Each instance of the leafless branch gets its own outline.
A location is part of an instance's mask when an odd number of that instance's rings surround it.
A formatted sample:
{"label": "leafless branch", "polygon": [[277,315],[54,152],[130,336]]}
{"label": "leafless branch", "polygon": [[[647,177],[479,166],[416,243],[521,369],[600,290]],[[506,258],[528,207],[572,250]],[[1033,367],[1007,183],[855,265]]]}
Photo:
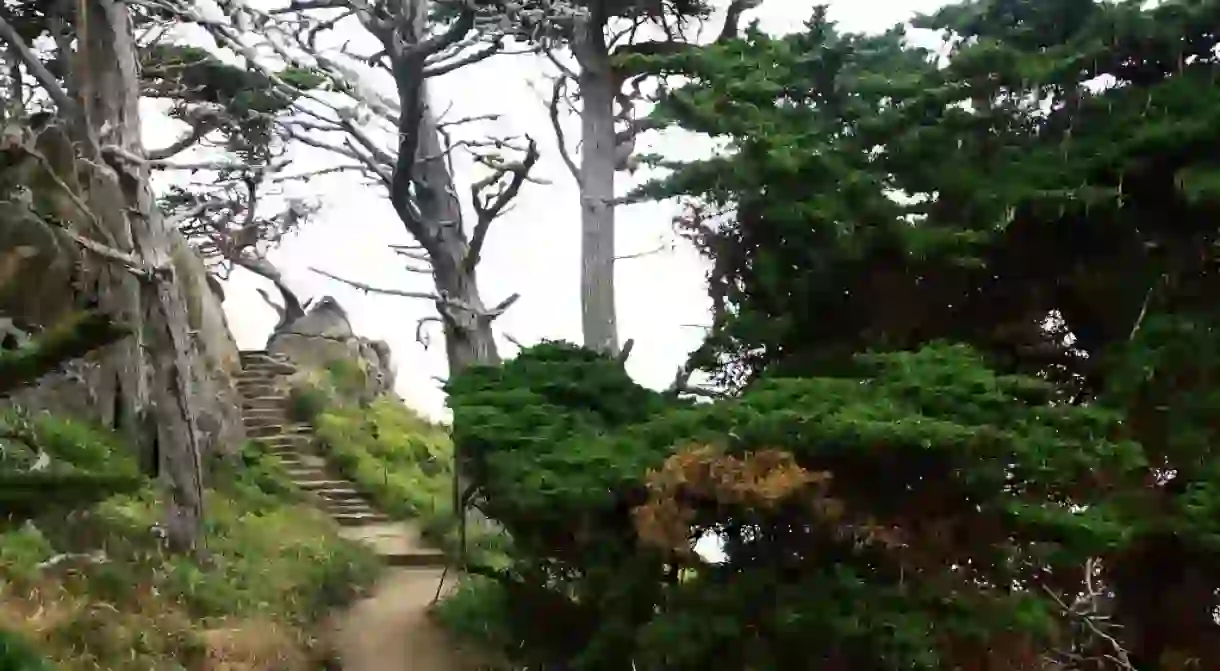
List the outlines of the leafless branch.
{"label": "leafless branch", "polygon": [[1105,591],[1096,583],[1100,570],[1100,561],[1096,558],[1089,558],[1085,563],[1082,590],[1069,602],[1043,585],[1043,590],[1059,607],[1063,616],[1073,623],[1081,625],[1094,637],[1104,643],[1109,650],[1105,657],[1125,671],[1135,671],[1129,653],[1123,645],[1109,630],[1116,629],[1117,625],[1111,622],[1108,615],[1103,612],[1103,604],[1106,599]]}
{"label": "leafless branch", "polygon": [[643,251],[614,257],[616,261],[629,260],[642,258],[673,249],[673,244],[668,242],[662,241],[656,247]]}
{"label": "leafless branch", "polygon": [[151,161],[161,161],[172,157],[199,143],[208,133],[216,127],[216,119],[214,115],[205,115],[190,122],[191,129],[181,138],[165,148],[146,151],[147,159]]}
{"label": "leafless branch", "polygon": [[443,324],[443,320],[436,316],[426,316],[417,321],[415,334],[417,342],[427,349],[430,345],[430,340],[423,329],[427,323],[434,322]]}
{"label": "leafless branch", "polygon": [[434,293],[409,291],[376,287],[337,276],[312,266],[311,271],[364,292],[434,301],[439,306],[444,306],[474,313],[479,317],[493,319],[501,315],[520,298],[520,294],[514,293],[489,310],[477,310],[470,306],[454,300],[442,297]]}
{"label": "leafless branch", "polygon": [[555,78],[553,86],[552,95],[548,108],[550,121],[556,137],[558,148],[561,158],[579,186],[583,182],[581,173],[567,148],[566,139],[559,117],[559,104],[566,85],[566,77],[561,75]]}
{"label": "leafless branch", "polygon": [[10,48],[15,52],[38,83],[49,95],[60,111],[62,117],[75,120],[79,119],[81,113],[78,105],[60,85],[58,81],[46,68],[38,57],[28,46],[10,23],[0,16],[0,39],[9,44]]}
{"label": "leafless branch", "polygon": [[497,41],[481,49],[458,58],[424,68],[423,73],[424,77],[435,77],[443,75],[463,67],[486,60],[502,51],[502,41]]}
{"label": "leafless branch", "polygon": [[[482,249],[491,223],[504,212],[505,209],[516,197],[540,157],[536,142],[527,136],[528,145],[525,156],[521,162],[501,162],[492,166],[485,160],[484,164],[494,168],[493,174],[471,186],[471,201],[477,217],[468,250],[464,261],[468,270],[473,270],[480,261]],[[493,185],[500,185],[499,190],[490,196],[484,197],[483,191]],[[503,185],[500,180],[507,175],[511,175],[507,185]]]}
{"label": "leafless branch", "polygon": [[424,292],[418,292],[376,287],[363,283],[343,278],[311,266],[311,271],[359,290],[365,293],[372,293],[410,298],[429,300],[436,302],[442,302],[441,297],[434,293]]}

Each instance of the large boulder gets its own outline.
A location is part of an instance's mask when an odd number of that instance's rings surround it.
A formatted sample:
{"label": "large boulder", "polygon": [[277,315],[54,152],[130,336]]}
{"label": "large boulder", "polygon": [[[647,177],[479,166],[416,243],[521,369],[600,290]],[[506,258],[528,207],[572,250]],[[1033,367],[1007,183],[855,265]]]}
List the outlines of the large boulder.
{"label": "large boulder", "polygon": [[361,400],[370,400],[378,396],[393,393],[395,377],[390,348],[386,342],[362,337],[355,335],[346,312],[334,297],[326,296],[312,305],[306,314],[277,328],[268,341],[267,348],[270,352],[283,355],[299,367],[307,371],[326,371],[344,377],[342,386]]}

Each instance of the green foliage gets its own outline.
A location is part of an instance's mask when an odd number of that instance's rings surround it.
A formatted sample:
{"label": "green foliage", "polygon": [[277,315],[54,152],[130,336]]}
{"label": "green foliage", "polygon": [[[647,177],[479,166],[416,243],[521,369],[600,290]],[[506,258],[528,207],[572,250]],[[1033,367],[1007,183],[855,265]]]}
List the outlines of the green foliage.
{"label": "green foliage", "polygon": [[288,411],[291,419],[298,422],[309,423],[314,423],[322,412],[333,403],[332,393],[322,386],[306,382],[293,385],[289,391],[288,400]]}
{"label": "green foliage", "polygon": [[[487,512],[513,533],[510,567],[494,573],[518,660],[574,662],[581,668],[1033,668],[1045,656],[1082,655],[1081,668],[1118,669],[1116,644],[1138,669],[1216,665],[1220,471],[1215,467],[1220,339],[1214,145],[1220,140],[1216,1],[985,0],[955,4],[913,22],[950,39],[941,56],[908,44],[903,29],[867,36],[841,32],[819,8],[803,31],[777,39],[752,30],[738,40],[705,49],[617,56],[618,67],[679,73],[687,83],[664,94],[656,117],[718,138],[729,150],[704,161],[659,163],[673,172],[638,195],[682,198],[687,209],[680,223],[709,261],[714,328],[691,364],[715,375],[733,398],[698,406],[631,388],[613,364],[549,345],[496,369],[476,369],[451,382],[456,444],[471,463]],[[724,537],[728,560],[676,579],[694,560],[682,549],[706,530]],[[1084,623],[1047,594],[1076,595],[1089,583],[1102,592],[1095,605],[1111,618]]]}
{"label": "green foliage", "polygon": [[219,490],[248,506],[259,511],[265,511],[286,505],[306,502],[304,495],[294,483],[291,476],[281,461],[273,455],[267,454],[255,441],[248,441],[242,445],[238,454],[231,457],[219,457],[214,460],[209,471],[212,481]]}
{"label": "green foliage", "polygon": [[[995,374],[971,348],[937,344],[912,353],[865,355],[839,377],[769,379],[735,400],[695,405],[634,386],[617,361],[554,342],[533,348],[499,368],[477,368],[454,379],[449,388],[457,443],[471,458],[486,512],[512,534],[510,569],[497,575],[507,631],[486,635],[492,639],[525,643],[527,648],[504,651],[532,662],[566,660],[582,668],[613,668],[630,658],[639,668],[816,668],[811,660],[839,660],[849,668],[944,668],[946,650],[974,641],[1013,651],[1003,632],[1047,644],[1054,628],[1056,604],[1039,593],[995,592],[982,586],[1038,579],[1029,566],[1064,566],[1127,546],[1128,512],[1112,491],[1142,474],[1143,454],[1138,445],[1117,439],[1120,416],[1104,409],[1055,405],[1052,385],[1033,378]],[[704,567],[681,582],[668,583],[669,563],[689,560],[690,542],[711,530],[724,535],[730,564]],[[790,473],[763,468],[776,450],[794,460]],[[706,463],[687,459],[704,447],[716,454]],[[671,470],[679,490],[657,489]],[[749,465],[734,480],[735,462]],[[938,524],[954,531],[938,538]]]}
{"label": "green foliage", "polygon": [[[18,408],[0,412],[0,510],[11,519],[19,519],[32,513],[85,507],[115,494],[135,491],[145,484],[134,455],[110,432],[78,421],[63,419],[47,414],[30,416]],[[38,470],[30,470],[39,466],[40,457],[46,463]]]}
{"label": "green foliage", "polygon": [[13,633],[0,629],[0,671],[51,671],[51,666],[21,637]]}
{"label": "green foliage", "polygon": [[[203,48],[158,42],[142,54],[143,93],[149,96],[175,99],[179,104],[171,115],[186,119],[197,113],[199,105],[216,105],[224,111],[222,115],[211,115],[212,123],[227,136],[229,150],[235,152],[245,161],[256,164],[264,163],[270,158],[274,136],[274,116],[288,110],[296,97],[273,85],[265,74],[224,63]],[[320,88],[327,82],[319,73],[293,68],[289,68],[274,74],[279,80],[302,91]],[[190,195],[180,191],[175,193],[185,198]]]}
{"label": "green foliage", "polygon": [[[1216,665],[1220,470],[1215,467],[1220,370],[1215,179],[1218,97],[1214,2],[983,1],[951,5],[914,23],[954,38],[944,61],[907,44],[902,29],[868,37],[840,32],[819,9],[804,31],[778,39],[758,33],[707,49],[617,59],[620,67],[680,72],[690,83],[665,95],[656,116],[723,141],[731,150],[701,162],[657,162],[674,171],[641,195],[682,197],[688,209],[681,223],[710,262],[714,329],[693,361],[736,393],[729,400],[694,406],[631,388],[613,362],[547,345],[499,368],[470,371],[450,384],[457,446],[471,460],[485,510],[513,536],[507,570],[476,570],[493,579],[456,598],[449,624],[499,647],[522,664],[566,663],[584,669],[854,669],[1038,668],[1046,657],[1083,657],[1077,668],[1118,669],[1125,654],[1137,670]],[[726,562],[704,565],[689,553],[691,541],[711,531],[723,538]],[[1093,602],[1110,620],[1062,610],[1088,583],[1104,594]]]}
{"label": "green foliage", "polygon": [[[645,194],[689,196],[685,225],[699,246],[715,261],[710,285],[719,316],[698,363],[721,369],[723,381],[740,384],[775,366],[789,373],[816,371],[867,347],[906,348],[938,338],[969,342],[1031,372],[1046,368],[1047,351],[1064,347],[1040,328],[1048,312],[1057,311],[1075,337],[1074,348],[1097,356],[1126,339],[1144,298],[1169,268],[1197,294],[1207,267],[1194,252],[1214,238],[1214,203],[1205,196],[1215,161],[1203,148],[1215,139],[1214,37],[1210,21],[1213,2],[1168,2],[1144,9],[1138,3],[1049,0],[1019,4],[997,1],[953,5],[915,23],[958,39],[944,67],[935,67],[928,52],[905,45],[901,30],[870,37],[842,33],[818,13],[803,32],[779,39],[752,32],[744,40],[673,60],[670,65],[694,79],[662,103],[658,115],[729,142],[735,151],[717,158],[678,165],[671,178],[647,186]],[[1114,77],[1114,85],[1090,84],[1098,76]],[[1173,211],[1173,224],[1158,214]]]}
{"label": "green foliage", "polygon": [[397,518],[422,518],[428,527],[432,520],[451,520],[452,445],[444,428],[428,423],[396,399],[380,398],[366,408],[347,406],[331,407],[318,416],[315,423],[316,434],[328,456],[341,473],[367,492],[380,509]]}
{"label": "green foliage", "polygon": [[353,358],[340,357],[331,360],[325,365],[330,380],[337,392],[345,397],[359,397],[368,387],[368,372],[364,369],[359,361]]}
{"label": "green foliage", "polygon": [[[241,486],[233,493],[209,491],[204,555],[191,557],[168,553],[152,528],[160,515],[161,502],[151,490],[110,499],[82,515],[34,518],[33,526],[0,534],[0,604],[0,623],[12,621],[63,669],[101,668],[137,671],[172,664],[201,669],[202,658],[219,653],[209,651],[211,632],[233,632],[275,626],[260,639],[246,642],[261,649],[277,649],[282,668],[305,669],[287,661],[304,655],[311,644],[308,633],[321,619],[359,596],[375,580],[381,564],[366,548],[337,538],[325,516],[306,505],[267,505],[267,499],[280,496],[274,489],[253,497]],[[6,608],[52,608],[53,600],[65,600],[92,605],[58,618],[49,628],[32,619],[25,623],[10,615]],[[92,556],[100,550],[99,558],[38,567],[54,555]]]}
{"label": "green foliage", "polygon": [[512,651],[507,657],[514,658],[521,654],[519,644],[510,625],[513,615],[507,591],[500,583],[477,576],[463,580],[452,593],[436,605],[435,617],[445,628],[463,640],[476,642],[483,650]]}
{"label": "green foliage", "polygon": [[66,361],[80,357],[94,350],[117,341],[129,334],[127,329],[118,325],[107,315],[97,312],[84,312],[74,316],[37,337],[30,343],[16,349],[0,351],[0,397],[53,371]]}

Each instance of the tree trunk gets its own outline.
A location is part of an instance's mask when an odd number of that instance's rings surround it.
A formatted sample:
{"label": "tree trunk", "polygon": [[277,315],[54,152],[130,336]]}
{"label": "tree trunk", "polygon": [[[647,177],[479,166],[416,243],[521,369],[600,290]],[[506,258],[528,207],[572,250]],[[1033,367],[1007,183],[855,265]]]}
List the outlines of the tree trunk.
{"label": "tree trunk", "polygon": [[615,214],[614,210],[615,168],[614,88],[610,60],[603,30],[603,21],[591,17],[573,42],[573,50],[581,69],[580,79],[582,143],[580,166],[581,190],[581,279],[582,325],[584,345],[597,351],[617,355],[619,351],[615,297]]}
{"label": "tree trunk", "polygon": [[464,228],[461,207],[441,142],[436,118],[423,87],[419,94],[425,96],[423,112],[419,127],[418,159],[415,166],[416,199],[421,219],[428,224],[432,240],[424,243],[431,263],[435,287],[441,299],[437,305],[445,330],[449,375],[455,375],[471,365],[501,363],[492,327],[493,319],[483,302],[477,284],[477,267],[467,263],[469,244]]}
{"label": "tree trunk", "polygon": [[80,42],[75,79],[79,87],[83,117],[77,127],[79,144],[89,165],[88,202],[110,244],[137,257],[155,270],[142,280],[111,265],[98,286],[102,307],[131,326],[136,335],[114,349],[107,358],[105,379],[114,381],[115,410],[113,420],[118,428],[156,458],[159,474],[168,486],[166,531],[173,547],[188,550],[197,547],[202,521],[202,463],[190,388],[192,352],[186,308],[170,255],[170,242],[150,189],[147,169],[125,162],[107,163],[104,147],[113,146],[134,156],[143,156],[139,110],[139,77],[130,18],[125,4],[114,0],[78,0],[77,26]]}

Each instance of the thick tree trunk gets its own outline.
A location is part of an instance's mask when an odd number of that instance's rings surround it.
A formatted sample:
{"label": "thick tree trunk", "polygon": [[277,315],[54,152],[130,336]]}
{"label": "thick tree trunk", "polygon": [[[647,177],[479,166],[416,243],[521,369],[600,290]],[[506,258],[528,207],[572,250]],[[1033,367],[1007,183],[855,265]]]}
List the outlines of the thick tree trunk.
{"label": "thick tree trunk", "polygon": [[88,201],[111,245],[131,253],[156,271],[142,280],[112,266],[99,286],[101,306],[133,327],[136,336],[109,353],[106,379],[114,381],[115,425],[156,458],[158,469],[169,490],[166,528],[171,544],[180,549],[194,549],[198,542],[202,519],[202,463],[190,388],[192,351],[186,308],[171,258],[169,239],[151,193],[147,169],[122,162],[108,165],[103,147],[112,146],[137,157],[143,154],[138,102],[139,80],[131,23],[126,5],[115,0],[79,0],[76,26],[81,39],[74,81],[78,83],[84,113],[78,140],[89,166]]}
{"label": "thick tree trunk", "polygon": [[615,166],[614,88],[610,60],[601,21],[589,20],[572,45],[581,70],[580,79],[582,143],[580,165],[581,190],[581,275],[582,328],[585,347],[610,354],[619,353],[615,299],[615,209],[613,204],[615,185]]}
{"label": "thick tree trunk", "polygon": [[440,300],[437,305],[445,331],[449,374],[454,375],[472,365],[501,363],[492,327],[493,317],[483,302],[478,288],[476,266],[467,262],[470,250],[467,236],[464,230],[461,206],[445,156],[435,116],[427,99],[427,87],[422,87],[419,94],[424,97],[423,114],[419,124],[417,160],[415,165],[416,201],[420,218],[427,228],[426,239],[420,239],[431,262],[435,286]]}

